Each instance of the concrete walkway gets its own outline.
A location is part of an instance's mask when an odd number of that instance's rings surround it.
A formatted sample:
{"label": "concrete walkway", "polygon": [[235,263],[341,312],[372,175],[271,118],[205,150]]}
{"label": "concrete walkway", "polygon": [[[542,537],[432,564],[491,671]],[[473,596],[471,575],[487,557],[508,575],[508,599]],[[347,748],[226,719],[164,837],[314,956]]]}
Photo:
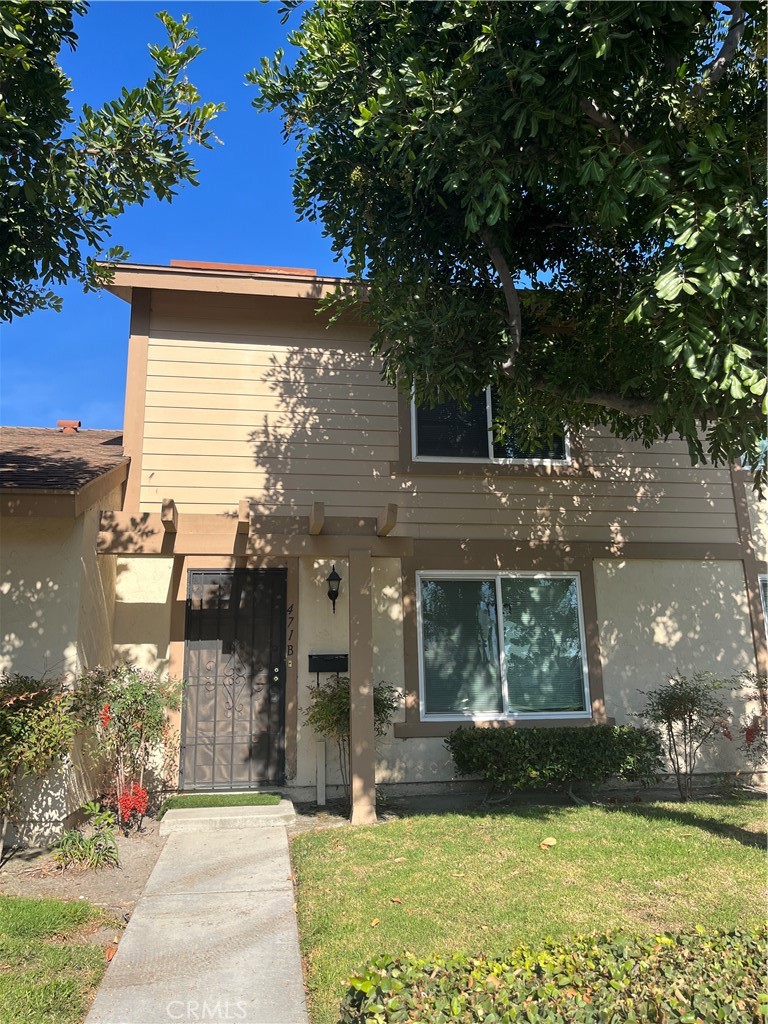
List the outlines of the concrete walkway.
{"label": "concrete walkway", "polygon": [[201,1021],[235,1024],[308,1024],[306,1011],[286,829],[276,822],[270,827],[218,827],[210,820],[198,823],[198,829],[214,824],[218,831],[174,832],[169,836],[102,982],[85,1024],[186,1024]]}

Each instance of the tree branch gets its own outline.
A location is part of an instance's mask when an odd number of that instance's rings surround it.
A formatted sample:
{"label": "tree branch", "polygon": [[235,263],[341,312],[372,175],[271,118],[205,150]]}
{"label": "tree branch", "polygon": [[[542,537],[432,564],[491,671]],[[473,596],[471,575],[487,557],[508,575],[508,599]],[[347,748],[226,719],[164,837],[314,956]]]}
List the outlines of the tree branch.
{"label": "tree branch", "polygon": [[694,96],[699,99],[708,94],[709,88],[717,83],[726,71],[734,59],[744,33],[746,25],[746,15],[739,0],[735,0],[725,5],[731,10],[731,19],[727,35],[717,55],[713,61],[705,70],[703,80],[697,84],[694,90]]}
{"label": "tree branch", "polygon": [[647,400],[625,397],[608,391],[594,390],[589,395],[576,397],[560,389],[540,384],[536,389],[564,398],[577,404],[593,405],[614,410],[632,416],[651,416],[658,412],[658,405]]}
{"label": "tree branch", "polygon": [[519,297],[511,271],[494,235],[489,228],[485,227],[480,232],[480,237],[488,252],[501,281],[503,291],[507,307],[507,318],[511,330],[512,338],[506,359],[502,366],[503,371],[507,373],[511,370],[519,350],[522,336],[522,318]]}
{"label": "tree branch", "polygon": [[579,106],[582,112],[595,124],[612,132],[617,138],[620,150],[625,154],[633,154],[639,149],[644,148],[643,143],[624,131],[614,117],[598,107],[594,100],[582,96],[579,100]]}

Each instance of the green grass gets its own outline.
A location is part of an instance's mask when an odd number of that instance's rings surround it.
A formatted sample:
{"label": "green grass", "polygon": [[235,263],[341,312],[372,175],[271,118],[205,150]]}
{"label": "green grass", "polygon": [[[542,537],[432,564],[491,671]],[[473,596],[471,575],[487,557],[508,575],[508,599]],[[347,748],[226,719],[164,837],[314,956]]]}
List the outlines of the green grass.
{"label": "green grass", "polygon": [[73,934],[104,919],[100,911],[83,900],[71,903],[50,899],[28,899],[0,896],[0,1021],[22,1021],[26,1024],[79,1024],[86,1014],[93,991],[100,981],[106,966],[103,948],[86,942],[71,942]]}
{"label": "green grass", "polygon": [[173,809],[190,808],[202,808],[232,806],[262,806],[279,804],[281,798],[279,794],[267,793],[252,793],[250,794],[194,794],[173,796],[165,800],[159,809],[158,818],[162,818],[166,812]]}
{"label": "green grass", "polygon": [[[535,945],[548,936],[559,939],[571,934],[619,928],[642,934],[694,926],[730,928],[761,923],[765,916],[764,861],[765,805],[749,797],[708,802],[637,804],[619,806],[527,807],[512,810],[413,817],[380,826],[306,833],[293,840],[292,853],[297,877],[300,932],[308,973],[313,1023],[324,1024],[333,1020],[345,979],[377,953],[429,955],[462,951],[496,956],[523,943]],[[542,851],[540,841],[555,837],[557,845]]]}

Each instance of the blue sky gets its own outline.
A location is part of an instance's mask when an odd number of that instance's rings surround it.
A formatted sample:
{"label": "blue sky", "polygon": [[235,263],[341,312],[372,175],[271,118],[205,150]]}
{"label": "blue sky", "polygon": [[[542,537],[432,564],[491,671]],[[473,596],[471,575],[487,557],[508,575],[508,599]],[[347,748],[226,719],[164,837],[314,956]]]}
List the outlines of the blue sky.
{"label": "blue sky", "polygon": [[[73,81],[72,106],[77,112],[84,102],[96,107],[117,95],[121,87],[141,84],[152,71],[146,44],[163,41],[164,31],[154,12],[165,8],[176,18],[189,11],[206,52],[193,64],[190,75],[205,100],[224,101],[228,108],[213,125],[223,145],[196,152],[200,185],[181,190],[172,204],[152,202],[128,211],[115,225],[111,242],[128,248],[133,262],[166,264],[173,258],[225,262],[314,267],[321,273],[341,273],[317,224],[297,223],[292,204],[290,175],[295,156],[292,144],[283,144],[278,117],[258,113],[250,106],[256,91],[244,83],[245,73],[281,45],[300,15],[294,13],[286,26],[280,25],[279,2],[212,0],[181,3],[100,0],[76,23],[80,39],[76,52],[62,51],[61,62]],[[6,425],[53,426],[60,418],[79,418],[85,428],[122,428],[129,306],[109,293],[84,295],[78,285],[63,288],[63,312],[38,312],[2,327],[0,375],[0,422]]]}

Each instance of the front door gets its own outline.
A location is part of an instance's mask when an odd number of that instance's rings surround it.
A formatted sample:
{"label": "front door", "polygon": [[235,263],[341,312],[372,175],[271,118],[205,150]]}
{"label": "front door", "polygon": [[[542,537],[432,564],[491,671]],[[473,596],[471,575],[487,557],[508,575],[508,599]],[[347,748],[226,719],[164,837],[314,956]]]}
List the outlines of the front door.
{"label": "front door", "polygon": [[185,680],[179,786],[184,790],[245,789],[263,784],[281,784],[284,780],[285,647],[286,570],[282,569],[190,571],[186,615],[185,648]]}

